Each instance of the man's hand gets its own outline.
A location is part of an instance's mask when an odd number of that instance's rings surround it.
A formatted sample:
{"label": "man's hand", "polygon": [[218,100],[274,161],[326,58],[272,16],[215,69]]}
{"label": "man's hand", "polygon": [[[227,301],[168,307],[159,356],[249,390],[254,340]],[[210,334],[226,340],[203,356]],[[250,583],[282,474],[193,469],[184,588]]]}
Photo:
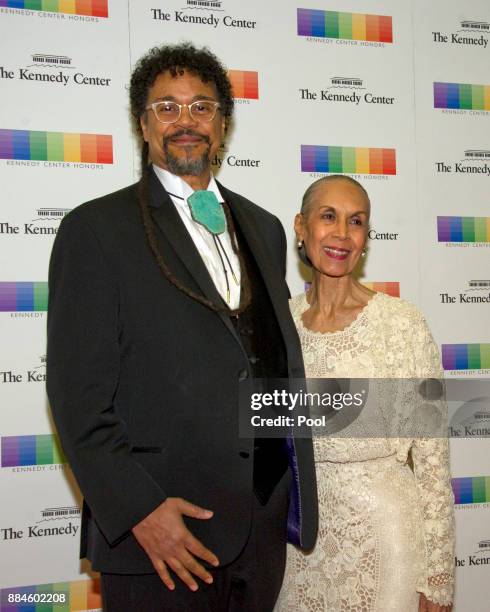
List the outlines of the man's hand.
{"label": "man's hand", "polygon": [[170,497],[139,523],[133,527],[132,533],[145,551],[163,582],[170,590],[174,590],[175,585],[170,576],[167,566],[171,568],[192,591],[196,591],[198,586],[192,575],[193,574],[209,584],[213,583],[213,578],[195,558],[194,555],[214,566],[218,566],[219,562],[216,556],[198,541],[187,528],[182,518],[183,515],[202,520],[210,519],[213,515],[212,511],[203,509],[188,502],[183,499]]}
{"label": "man's hand", "polygon": [[420,594],[419,605],[419,612],[451,612],[452,608],[452,605],[444,606],[435,603],[430,601],[422,594]]}

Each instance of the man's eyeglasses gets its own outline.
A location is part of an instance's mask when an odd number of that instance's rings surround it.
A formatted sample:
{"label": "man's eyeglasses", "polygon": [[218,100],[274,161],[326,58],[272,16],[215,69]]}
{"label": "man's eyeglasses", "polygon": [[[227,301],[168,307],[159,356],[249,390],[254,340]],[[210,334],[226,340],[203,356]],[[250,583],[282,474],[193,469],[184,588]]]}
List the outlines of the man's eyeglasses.
{"label": "man's eyeglasses", "polygon": [[162,123],[166,124],[175,123],[180,119],[183,107],[187,107],[192,120],[196,122],[203,121],[208,122],[213,120],[220,105],[218,102],[209,100],[199,100],[189,104],[180,104],[173,101],[157,101],[146,107],[146,110],[152,109],[157,120]]}

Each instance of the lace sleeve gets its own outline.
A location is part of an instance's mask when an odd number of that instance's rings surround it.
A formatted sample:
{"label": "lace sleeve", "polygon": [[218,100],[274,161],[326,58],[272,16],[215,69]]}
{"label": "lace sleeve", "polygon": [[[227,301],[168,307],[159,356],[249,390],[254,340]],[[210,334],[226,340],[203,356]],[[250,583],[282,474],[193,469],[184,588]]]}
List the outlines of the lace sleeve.
{"label": "lace sleeve", "polygon": [[[449,443],[447,438],[426,437],[414,439],[412,447],[412,455],[414,470],[419,496],[425,545],[425,571],[421,577],[418,590],[426,595],[427,599],[441,605],[448,605],[452,602],[454,585],[454,500],[451,486],[449,456]],[[443,378],[438,349],[423,317],[418,312],[413,329],[414,355],[416,366],[416,377],[421,378]],[[447,407],[443,401],[435,400],[439,404],[437,408],[447,415]]]}

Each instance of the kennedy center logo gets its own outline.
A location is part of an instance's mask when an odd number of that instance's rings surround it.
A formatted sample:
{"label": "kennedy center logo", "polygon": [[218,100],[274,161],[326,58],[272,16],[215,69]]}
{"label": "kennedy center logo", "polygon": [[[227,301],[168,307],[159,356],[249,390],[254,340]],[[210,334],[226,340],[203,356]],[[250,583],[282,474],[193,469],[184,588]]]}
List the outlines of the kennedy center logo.
{"label": "kennedy center logo", "polygon": [[47,310],[48,298],[48,282],[0,282],[0,312],[44,312]]}
{"label": "kennedy center logo", "polygon": [[463,46],[468,46],[486,49],[488,42],[488,36],[490,32],[490,23],[483,21],[475,21],[462,19],[456,32],[449,33],[444,33],[440,31],[433,31],[432,36],[433,42],[437,44],[447,44]]}
{"label": "kennedy center logo", "polygon": [[0,384],[4,384],[33,383],[46,382],[46,355],[40,356],[40,363],[36,366],[29,370],[25,371],[25,373],[11,370],[6,370],[0,371]]}
{"label": "kennedy center logo", "polygon": [[486,565],[490,565],[490,540],[484,539],[479,541],[473,550],[466,558],[455,556],[455,567],[468,567]]}
{"label": "kennedy center logo", "polygon": [[453,112],[459,114],[463,114],[467,112],[470,114],[481,114],[490,111],[490,85],[470,84],[439,82],[433,82],[434,109],[443,109],[443,112]]}
{"label": "kennedy center logo", "polygon": [[334,40],[339,44],[348,44],[370,46],[385,46],[385,43],[393,43],[392,16],[386,16],[365,14],[297,8],[297,34],[310,40],[334,42]]}
{"label": "kennedy center logo", "polygon": [[490,280],[482,279],[475,279],[468,281],[468,287],[456,295],[445,292],[439,294],[441,300],[441,304],[490,304]]}
{"label": "kennedy center logo", "polygon": [[41,466],[66,463],[66,460],[61,449],[57,436],[50,434],[44,435],[7,436],[0,439],[1,443],[1,467],[4,468],[10,467],[14,468],[24,466]]}
{"label": "kennedy center logo", "polygon": [[387,176],[388,175],[396,175],[396,149],[382,148],[348,147],[336,146],[301,145],[301,172],[309,172],[314,177],[318,177],[326,173],[338,173]]}
{"label": "kennedy center logo", "polygon": [[478,395],[460,404],[456,409],[450,419],[449,428],[449,436],[456,439],[467,438],[490,438],[490,398],[488,395],[488,380],[481,379],[483,384],[479,385],[474,378],[470,382],[473,394]]}
{"label": "kennedy center logo", "polygon": [[473,217],[451,216],[437,216],[437,226],[438,242],[446,243],[446,246],[477,247],[490,247],[490,217]]}
{"label": "kennedy center logo", "polygon": [[0,0],[0,7],[4,7],[12,9],[19,9],[24,10],[29,13],[32,11],[59,13],[75,16],[97,17],[108,18],[108,0]]}
{"label": "kennedy center logo", "polygon": [[112,135],[72,133],[19,130],[13,129],[0,129],[0,159],[8,160],[6,165],[23,165],[23,160],[31,160],[28,165],[36,165],[32,162],[41,161],[47,167],[60,165],[60,162],[66,162],[75,168],[86,167],[93,169],[101,169],[105,165],[113,164],[113,148]]}
{"label": "kennedy center logo", "polygon": [[312,100],[326,102],[337,102],[350,104],[357,107],[359,104],[380,105],[393,105],[395,101],[395,96],[380,95],[376,94],[372,91],[367,90],[363,79],[356,77],[336,77],[330,78],[330,85],[318,90],[306,88],[299,88],[300,96],[302,100]]}
{"label": "kennedy center logo", "polygon": [[186,0],[185,4],[177,10],[168,10],[167,6],[164,8],[150,8],[152,19],[162,22],[181,24],[192,24],[217,28],[222,26],[226,28],[235,28],[247,30],[255,30],[257,26],[257,21],[248,18],[238,17],[234,15],[219,13],[225,13],[223,6],[224,2],[220,0]]}
{"label": "kennedy center logo", "polygon": [[[56,508],[47,508],[41,511],[41,519],[35,522],[31,521],[20,528],[16,525],[0,527],[0,540],[8,542],[15,542],[21,540],[37,540],[45,538],[63,536],[76,537],[80,529],[80,509],[77,507],[58,507]],[[7,608],[0,609],[7,611]]]}
{"label": "kennedy center logo", "polygon": [[39,83],[65,86],[69,85],[105,87],[109,87],[112,79],[106,76],[96,75],[78,71],[73,63],[73,59],[69,56],[38,53],[32,53],[23,68],[19,66],[16,69],[6,64],[0,65],[0,78],[7,83],[16,79],[20,81],[28,81],[32,83]]}
{"label": "kennedy center logo", "polygon": [[485,343],[479,344],[476,343],[472,344],[443,344],[441,348],[443,369],[446,371],[450,371],[454,373],[470,371],[477,374],[486,374],[490,372],[490,343]]}
{"label": "kennedy center logo", "polygon": [[18,236],[22,234],[29,236],[53,236],[57,234],[60,220],[72,209],[51,207],[47,208],[42,207],[36,209],[31,219],[21,225],[16,224],[9,221],[0,221],[0,235],[11,236]]}
{"label": "kennedy center logo", "polygon": [[490,476],[479,476],[473,477],[452,478],[452,486],[456,505],[470,504],[486,504],[490,503]]}
{"label": "kennedy center logo", "polygon": [[437,173],[454,174],[470,174],[490,177],[490,150],[478,149],[468,149],[464,151],[464,156],[458,161],[453,164],[447,161],[439,161],[435,162],[435,168]]}
{"label": "kennedy center logo", "polygon": [[64,161],[69,162],[93,162],[107,164],[113,164],[112,145],[112,136],[108,135],[53,132],[6,129],[0,129],[0,158],[3,159]]}

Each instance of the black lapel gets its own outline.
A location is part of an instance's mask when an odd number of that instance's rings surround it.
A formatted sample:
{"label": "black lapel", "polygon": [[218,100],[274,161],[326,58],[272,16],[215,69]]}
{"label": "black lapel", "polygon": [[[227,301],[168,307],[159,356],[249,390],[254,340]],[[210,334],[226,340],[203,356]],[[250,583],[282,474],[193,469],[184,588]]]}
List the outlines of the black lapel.
{"label": "black lapel", "polygon": [[[224,303],[196,247],[172,201],[152,169],[150,177],[150,207],[153,218],[157,226],[170,244],[181,261],[200,288],[204,296],[215,304],[220,305]],[[229,316],[222,313],[217,313],[234,336],[239,341],[237,334]]]}
{"label": "black lapel", "polygon": [[[225,200],[229,205],[256,262],[261,273],[277,318],[286,346],[290,360],[290,365],[296,369],[296,360],[292,355],[301,354],[297,335],[290,312],[287,296],[287,287],[280,271],[273,267],[274,255],[267,247],[267,238],[263,233],[255,216],[248,211],[244,211],[243,207],[233,193],[218,183],[219,188]],[[302,363],[298,371],[302,371]]]}

